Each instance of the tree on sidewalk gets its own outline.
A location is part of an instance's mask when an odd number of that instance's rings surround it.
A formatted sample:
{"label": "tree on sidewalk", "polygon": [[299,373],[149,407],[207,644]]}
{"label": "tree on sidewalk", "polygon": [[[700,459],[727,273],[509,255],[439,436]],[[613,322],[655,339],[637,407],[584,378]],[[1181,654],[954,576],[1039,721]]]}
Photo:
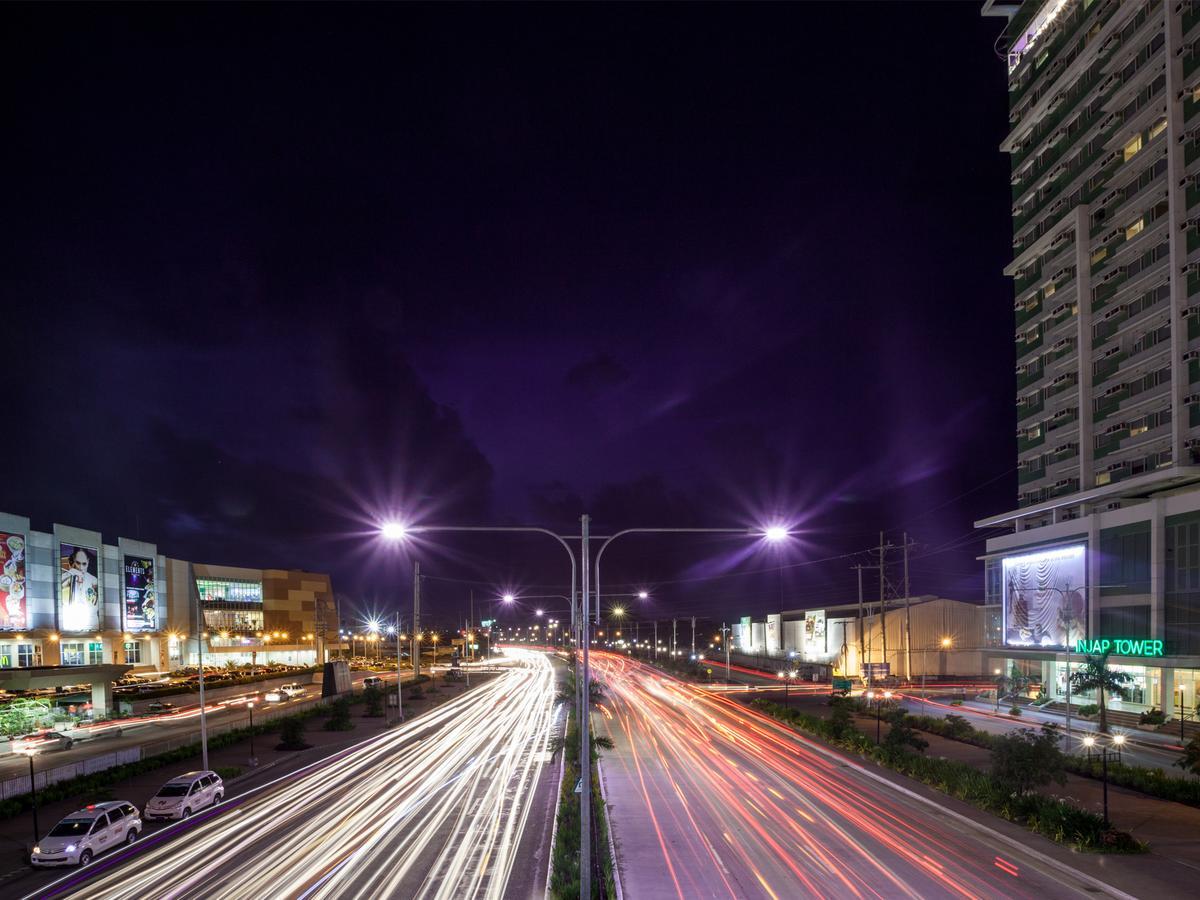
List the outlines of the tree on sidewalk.
{"label": "tree on sidewalk", "polygon": [[1109,669],[1107,663],[1108,653],[1096,656],[1088,655],[1081,669],[1071,674],[1071,687],[1074,692],[1080,693],[1095,690],[1097,695],[1100,720],[1100,732],[1107,734],[1106,695],[1111,693],[1123,699],[1128,699],[1127,686],[1134,680],[1129,673]]}
{"label": "tree on sidewalk", "polygon": [[1200,776],[1200,734],[1192,737],[1188,743],[1184,748],[1184,755],[1174,764],[1184,770]]}
{"label": "tree on sidewalk", "polygon": [[1052,781],[1062,785],[1066,778],[1066,758],[1058,746],[1060,738],[1055,725],[1048,723],[1039,730],[1024,729],[1011,733],[994,736],[991,743],[992,753],[992,774],[996,781],[1016,794],[1025,794]]}

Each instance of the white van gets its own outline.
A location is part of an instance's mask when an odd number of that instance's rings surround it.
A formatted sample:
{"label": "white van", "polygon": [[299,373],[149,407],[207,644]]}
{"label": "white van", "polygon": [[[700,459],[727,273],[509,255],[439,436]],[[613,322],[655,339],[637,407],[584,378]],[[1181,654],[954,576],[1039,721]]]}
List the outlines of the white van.
{"label": "white van", "polygon": [[220,803],[224,793],[223,780],[214,771],[197,771],[183,774],[169,781],[147,802],[144,816],[148,822],[158,819],[184,819],[201,809]]}
{"label": "white van", "polygon": [[133,843],[142,831],[142,821],[134,804],[124,801],[111,801],[90,805],[69,815],[54,826],[50,831],[33,849],[30,862],[35,866],[87,865],[95,857],[113,848]]}

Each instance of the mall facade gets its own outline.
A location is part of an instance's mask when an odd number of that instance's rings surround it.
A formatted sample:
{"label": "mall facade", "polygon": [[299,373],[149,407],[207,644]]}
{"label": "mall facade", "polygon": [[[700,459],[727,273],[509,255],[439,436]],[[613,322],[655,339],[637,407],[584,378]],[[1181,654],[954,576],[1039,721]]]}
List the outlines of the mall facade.
{"label": "mall facade", "polygon": [[153,543],[121,537],[108,541],[97,531],[56,523],[50,531],[34,531],[28,518],[0,512],[0,668],[129,664],[137,672],[166,671],[197,663],[202,654],[206,665],[280,662],[309,665],[324,659],[328,636],[338,633],[329,576],[296,570],[254,569],[195,563],[163,556]]}
{"label": "mall facade", "polygon": [[1055,699],[1065,699],[1068,674],[1086,652],[1109,651],[1108,664],[1132,676],[1131,696],[1113,707],[1192,716],[1197,707],[1200,663],[1200,115],[1200,5],[1187,3],[1044,0],[1010,3],[988,0],[983,13],[1010,16],[1000,42],[1007,56],[1010,130],[1000,149],[1010,155],[1014,256],[1004,272],[1013,277],[1017,491],[1014,508],[975,523],[989,532],[984,562],[987,602],[1000,610],[999,635],[1005,670],[1015,664]]}

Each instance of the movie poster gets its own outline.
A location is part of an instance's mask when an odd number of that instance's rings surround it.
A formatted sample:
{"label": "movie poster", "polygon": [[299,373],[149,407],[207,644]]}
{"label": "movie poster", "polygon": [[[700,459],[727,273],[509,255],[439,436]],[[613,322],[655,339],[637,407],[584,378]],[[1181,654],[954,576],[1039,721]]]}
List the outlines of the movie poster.
{"label": "movie poster", "polygon": [[29,628],[26,595],[25,542],[24,535],[0,532],[0,631],[22,631]]}
{"label": "movie poster", "polygon": [[805,612],[804,629],[804,652],[805,658],[820,658],[828,654],[826,635],[826,616],[824,610],[810,610]]}
{"label": "movie poster", "polygon": [[102,605],[98,575],[98,549],[60,542],[60,572],[59,627],[61,631],[71,633],[100,631]]}
{"label": "movie poster", "polygon": [[1014,646],[1064,649],[1069,640],[1086,633],[1086,600],[1085,545],[1047,549],[1003,559],[1003,616],[1006,645]]}
{"label": "movie poster", "polygon": [[123,589],[124,593],[124,631],[132,633],[143,632],[153,632],[158,630],[157,605],[157,594],[154,573],[154,560],[149,558],[126,555],[124,559]]}

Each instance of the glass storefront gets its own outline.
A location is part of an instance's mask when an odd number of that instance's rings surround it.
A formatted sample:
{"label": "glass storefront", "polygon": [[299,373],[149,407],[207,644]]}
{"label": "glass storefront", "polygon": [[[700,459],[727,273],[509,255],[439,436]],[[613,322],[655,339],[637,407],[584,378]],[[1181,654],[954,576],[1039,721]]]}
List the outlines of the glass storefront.
{"label": "glass storefront", "polygon": [[[1161,708],[1161,669],[1139,666],[1132,666],[1109,663],[1110,670],[1128,673],[1132,679],[1127,687],[1128,699],[1123,700],[1117,696],[1110,696],[1107,706],[1115,710],[1145,711],[1153,707]],[[1067,694],[1067,666],[1065,662],[1048,662],[1043,665],[1052,674],[1048,681],[1053,699],[1065,702]],[[1072,703],[1095,701],[1095,691],[1089,691],[1080,693],[1072,691]],[[1071,672],[1078,672],[1082,666],[1082,659],[1078,663],[1073,659],[1071,663]]]}
{"label": "glass storefront", "polygon": [[42,665],[41,650],[40,644],[31,642],[18,642],[14,643],[0,643],[0,668],[25,668]]}

